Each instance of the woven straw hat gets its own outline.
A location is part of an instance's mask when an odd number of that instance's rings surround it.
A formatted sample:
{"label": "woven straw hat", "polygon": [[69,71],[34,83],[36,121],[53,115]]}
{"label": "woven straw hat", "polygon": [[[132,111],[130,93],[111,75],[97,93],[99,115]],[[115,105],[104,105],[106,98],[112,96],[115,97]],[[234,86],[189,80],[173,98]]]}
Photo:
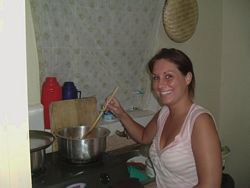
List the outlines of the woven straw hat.
{"label": "woven straw hat", "polygon": [[166,0],[163,11],[163,22],[164,28],[168,36],[174,41],[179,43],[184,42],[191,38],[195,31],[197,23],[198,23],[198,5],[196,0]]}

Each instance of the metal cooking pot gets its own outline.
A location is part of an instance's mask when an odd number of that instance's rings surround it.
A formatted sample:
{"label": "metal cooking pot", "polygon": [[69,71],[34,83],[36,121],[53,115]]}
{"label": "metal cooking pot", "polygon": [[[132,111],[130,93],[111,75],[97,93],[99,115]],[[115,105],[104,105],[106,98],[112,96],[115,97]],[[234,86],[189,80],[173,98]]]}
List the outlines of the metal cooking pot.
{"label": "metal cooking pot", "polygon": [[57,138],[58,144],[58,150],[61,155],[68,160],[73,163],[85,163],[92,162],[98,159],[106,149],[106,137],[110,134],[109,130],[103,127],[98,127],[92,130],[92,132],[85,138],[82,137],[89,128],[88,126],[77,126],[79,127],[75,127],[63,128],[56,131],[55,134]]}
{"label": "metal cooking pot", "polygon": [[43,169],[45,164],[45,153],[46,155],[45,149],[51,145],[54,141],[55,140],[55,136],[51,133],[43,131],[34,130],[30,130],[29,132],[30,144],[30,155],[31,169],[32,173],[36,172]]}

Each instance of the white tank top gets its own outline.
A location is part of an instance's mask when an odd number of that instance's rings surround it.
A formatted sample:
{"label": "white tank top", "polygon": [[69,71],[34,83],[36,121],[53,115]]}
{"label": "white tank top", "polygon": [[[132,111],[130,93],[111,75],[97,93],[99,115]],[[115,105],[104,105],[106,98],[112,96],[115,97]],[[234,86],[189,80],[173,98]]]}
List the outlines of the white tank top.
{"label": "white tank top", "polygon": [[198,105],[192,104],[191,108],[190,108],[185,120],[179,133],[175,138],[173,142],[169,143],[164,149],[160,149],[160,137],[164,127],[165,122],[169,114],[169,109],[165,105],[160,111],[157,123],[157,132],[155,137],[150,148],[149,154],[154,166],[156,174],[156,179],[157,187],[162,188],[191,188],[196,185],[198,181],[195,163],[191,145],[191,136],[193,128],[194,123],[196,119],[199,115],[203,113],[207,113],[213,118],[209,111]]}

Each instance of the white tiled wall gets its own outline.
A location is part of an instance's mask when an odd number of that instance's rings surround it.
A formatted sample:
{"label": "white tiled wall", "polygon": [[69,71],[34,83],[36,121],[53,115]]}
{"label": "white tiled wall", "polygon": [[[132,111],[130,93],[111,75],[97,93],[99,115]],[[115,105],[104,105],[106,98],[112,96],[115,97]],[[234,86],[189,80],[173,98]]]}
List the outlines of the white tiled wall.
{"label": "white tiled wall", "polygon": [[29,129],[32,130],[44,130],[44,126],[43,111],[43,105],[41,104],[36,104],[34,105],[29,105],[28,109],[29,111]]}

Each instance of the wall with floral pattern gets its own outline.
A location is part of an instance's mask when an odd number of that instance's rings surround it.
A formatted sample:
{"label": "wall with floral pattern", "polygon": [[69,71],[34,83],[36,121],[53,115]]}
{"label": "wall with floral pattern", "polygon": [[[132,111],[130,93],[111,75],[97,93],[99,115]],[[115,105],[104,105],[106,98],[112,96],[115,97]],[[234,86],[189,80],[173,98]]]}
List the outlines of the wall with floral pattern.
{"label": "wall with floral pattern", "polygon": [[152,55],[152,50],[154,47],[155,34],[159,20],[159,12],[162,12],[163,0],[60,0],[30,0],[36,38],[39,62],[40,76],[40,83],[42,84],[47,76],[56,76],[61,85],[67,81],[73,81],[78,89],[82,91],[82,96],[89,96],[96,95],[98,102],[98,108],[102,104],[108,94],[109,95],[115,86],[119,86],[119,90],[117,96],[122,104],[127,108],[138,105],[138,90],[145,92],[148,88],[148,75],[145,68],[148,61]]}

